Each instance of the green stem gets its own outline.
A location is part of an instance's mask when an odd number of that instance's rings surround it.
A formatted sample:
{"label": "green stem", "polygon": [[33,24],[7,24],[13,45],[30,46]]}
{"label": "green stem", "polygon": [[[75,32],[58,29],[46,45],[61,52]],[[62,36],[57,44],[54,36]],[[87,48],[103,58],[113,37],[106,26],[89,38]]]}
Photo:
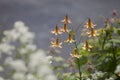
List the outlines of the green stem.
{"label": "green stem", "polygon": [[78,67],[79,72],[80,80],[82,80],[82,74],[80,68],[80,62],[78,58],[77,57]]}
{"label": "green stem", "polygon": [[[82,80],[82,76],[81,78],[82,73],[80,69],[80,62],[79,58],[77,58],[78,66],[79,73],[80,79],[81,80]],[[78,49],[77,44],[78,43],[74,42],[76,48]],[[74,38],[75,38],[75,37],[74,36]],[[79,53],[79,52],[78,51],[78,53]]]}
{"label": "green stem", "polygon": [[112,44],[112,49],[113,59],[114,67],[112,72],[114,72],[117,65],[116,52],[116,50],[114,49],[116,49],[113,44],[113,41]]}
{"label": "green stem", "polygon": [[103,37],[102,49],[103,52],[105,41],[106,37]]}
{"label": "green stem", "polygon": [[113,60],[116,61],[115,49],[113,45],[113,41],[112,43],[112,50],[113,56]]}
{"label": "green stem", "polygon": [[[81,67],[80,66],[80,62],[79,58],[77,58],[78,66],[77,64],[79,72],[79,76],[80,78],[78,79],[82,80],[82,75],[81,77],[82,73],[80,69]],[[78,50],[76,39],[75,35],[74,34],[73,39],[75,40],[74,44],[76,49],[77,48]],[[74,29],[72,27],[72,29],[74,33]],[[78,53],[79,53],[79,52],[78,51]]]}

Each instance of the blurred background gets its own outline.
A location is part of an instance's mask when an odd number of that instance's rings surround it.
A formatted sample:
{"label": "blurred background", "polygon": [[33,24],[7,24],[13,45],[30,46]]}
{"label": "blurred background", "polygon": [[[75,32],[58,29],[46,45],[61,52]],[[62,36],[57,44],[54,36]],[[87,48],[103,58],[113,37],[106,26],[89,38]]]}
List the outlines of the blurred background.
{"label": "blurred background", "polygon": [[29,26],[30,31],[35,32],[36,35],[35,40],[36,45],[37,43],[38,48],[43,48],[41,49],[47,50],[49,49],[51,36],[50,31],[55,28],[54,27],[57,23],[58,25],[63,18],[64,20],[65,15],[68,14],[72,22],[72,24],[74,27],[78,26],[81,22],[85,21],[88,17],[91,17],[96,24],[100,25],[96,27],[101,27],[103,26],[99,24],[102,22],[103,22],[104,17],[110,17],[112,13],[113,10],[116,10],[119,14],[120,12],[120,0],[0,0],[0,20],[1,30],[5,30],[13,28],[13,25],[15,21],[22,21],[28,26]]}

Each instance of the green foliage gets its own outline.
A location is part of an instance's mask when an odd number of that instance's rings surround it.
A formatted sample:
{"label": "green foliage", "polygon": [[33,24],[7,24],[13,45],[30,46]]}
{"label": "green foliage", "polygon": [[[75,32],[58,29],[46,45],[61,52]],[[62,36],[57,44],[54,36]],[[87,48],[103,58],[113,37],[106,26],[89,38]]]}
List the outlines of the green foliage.
{"label": "green foliage", "polygon": [[[114,22],[106,21],[104,27],[100,28],[96,30],[94,28],[94,24],[91,21],[91,24],[88,25],[88,23],[90,23],[90,18],[89,21],[87,24],[87,28],[83,29],[82,28],[83,32],[82,31],[80,37],[81,39],[79,40],[84,42],[80,42],[75,39],[79,37],[77,35],[76,37],[76,32],[75,32],[72,27],[72,31],[69,32],[73,37],[76,42],[73,43],[74,47],[71,48],[73,48],[72,51],[73,53],[74,48],[77,48],[78,50],[78,55],[80,55],[80,57],[76,57],[77,54],[74,55],[76,56],[72,56],[74,63],[76,67],[72,67],[74,68],[72,72],[63,73],[63,80],[85,80],[89,78],[91,80],[104,80],[110,77],[112,77],[116,80],[119,80],[120,75],[120,71],[118,76],[118,73],[115,73],[116,68],[120,63],[120,20],[118,19]],[[91,75],[97,71],[101,71],[103,73],[97,73],[97,79],[94,79]],[[93,24],[93,26],[88,26],[92,24]],[[83,74],[86,76],[88,77],[84,77]],[[65,66],[68,68],[69,68],[69,66]],[[100,74],[103,74],[101,77]],[[89,46],[92,45],[92,47]],[[91,34],[90,32],[91,30]],[[96,34],[98,33],[98,35]],[[96,32],[97,30],[97,33]],[[86,41],[88,42],[85,42]]]}

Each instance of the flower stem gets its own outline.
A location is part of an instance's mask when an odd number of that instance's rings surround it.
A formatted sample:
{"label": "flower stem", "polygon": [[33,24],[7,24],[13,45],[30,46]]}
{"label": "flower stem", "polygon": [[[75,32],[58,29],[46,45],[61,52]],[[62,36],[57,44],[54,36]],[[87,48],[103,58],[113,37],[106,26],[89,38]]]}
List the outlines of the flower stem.
{"label": "flower stem", "polygon": [[[81,78],[82,73],[80,69],[80,61],[78,57],[77,59],[78,67],[80,80],[82,80],[82,76]],[[76,42],[74,43],[76,48],[78,49],[77,44]],[[78,53],[79,53],[79,52],[78,51]]]}
{"label": "flower stem", "polygon": [[79,73],[80,79],[81,80],[82,80],[81,74],[82,75],[80,68],[80,63],[79,58],[77,58],[78,66]]}
{"label": "flower stem", "polygon": [[[82,80],[82,75],[81,77],[82,73],[80,69],[81,67],[80,66],[80,61],[78,57],[77,59],[77,63],[79,64],[77,64],[79,72],[79,80]],[[76,39],[75,34],[73,37],[74,41],[75,40],[74,44],[77,49],[78,49]],[[73,31],[74,33],[74,29],[72,29]],[[79,54],[79,51],[78,52]]]}

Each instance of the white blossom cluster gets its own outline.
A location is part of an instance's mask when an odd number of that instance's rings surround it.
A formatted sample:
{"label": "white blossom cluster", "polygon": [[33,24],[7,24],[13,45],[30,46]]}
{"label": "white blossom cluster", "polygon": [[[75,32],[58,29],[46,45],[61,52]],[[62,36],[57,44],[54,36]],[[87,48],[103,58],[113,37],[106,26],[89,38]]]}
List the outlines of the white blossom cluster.
{"label": "white blossom cluster", "polygon": [[95,71],[95,73],[93,74],[91,74],[93,80],[98,80],[98,79],[103,77],[104,73],[101,71]]}
{"label": "white blossom cluster", "polygon": [[91,78],[87,78],[86,80],[99,80],[101,77],[102,79],[105,73],[101,71],[95,71],[92,75],[91,73]]}
{"label": "white blossom cluster", "polygon": [[99,71],[95,71],[95,73],[91,74],[91,78],[87,78],[86,80],[102,80],[100,79],[109,80],[115,80],[115,77],[111,76],[113,77],[106,78],[106,76],[103,76],[107,73],[105,72]]}
{"label": "white blossom cluster", "polygon": [[[107,79],[104,80],[115,80],[115,79],[111,77]],[[98,79],[92,79],[88,78],[85,80],[100,80]]]}
{"label": "white blossom cluster", "polygon": [[2,60],[2,55],[6,55],[4,62],[1,66],[0,64],[0,72],[4,72],[7,67],[9,70],[8,75],[7,73],[5,77],[0,76],[0,80],[57,80],[53,73],[53,72],[50,67],[51,60],[49,59],[53,58],[51,56],[47,56],[45,51],[44,51],[40,49],[39,50],[37,49],[35,44],[33,44],[34,34],[35,33],[29,32],[29,31],[28,27],[24,25],[25,24],[21,21],[16,21],[14,25],[14,28],[11,30],[4,31],[4,36],[0,44],[0,50],[1,58]]}
{"label": "white blossom cluster", "polygon": [[108,79],[104,79],[107,80],[115,80],[115,79],[111,77]]}
{"label": "white blossom cluster", "polygon": [[118,65],[115,71],[116,74],[120,73],[120,65]]}

